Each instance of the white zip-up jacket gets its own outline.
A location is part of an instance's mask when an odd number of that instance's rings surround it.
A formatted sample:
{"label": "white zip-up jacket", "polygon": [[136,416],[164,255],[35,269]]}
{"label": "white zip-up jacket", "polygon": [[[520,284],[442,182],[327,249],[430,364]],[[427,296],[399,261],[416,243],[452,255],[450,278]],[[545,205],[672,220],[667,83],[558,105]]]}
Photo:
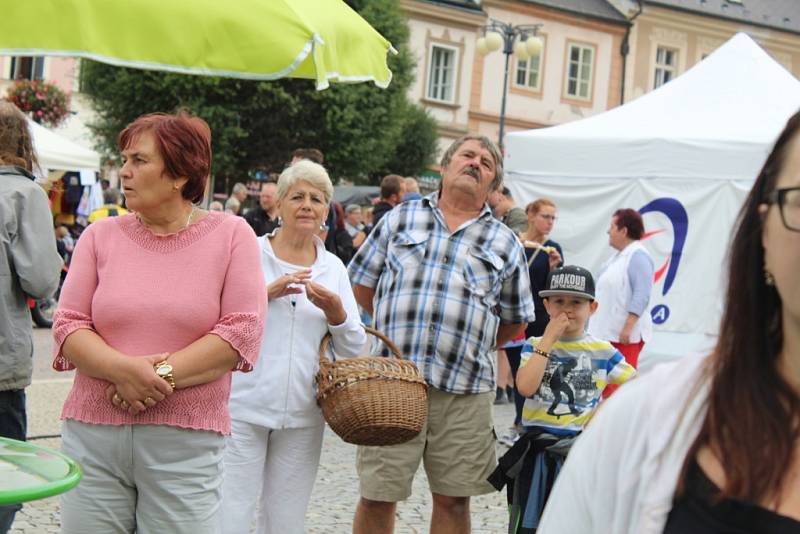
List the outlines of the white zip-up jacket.
{"label": "white zip-up jacket", "polygon": [[[596,300],[599,304],[597,311],[590,319],[588,329],[589,333],[599,339],[614,342],[619,342],[619,338],[629,314],[629,308],[632,295],[632,289],[628,273],[631,260],[636,252],[641,251],[652,261],[649,254],[640,241],[633,241],[607,261],[601,268],[596,285]],[[649,342],[652,337],[652,321],[648,305],[634,325],[630,335],[630,343]]]}
{"label": "white zip-up jacket", "polygon": [[[321,340],[328,331],[333,335],[332,344],[338,358],[360,355],[367,340],[366,333],[361,325],[357,306],[346,270],[340,259],[325,249],[322,241],[314,237],[318,257],[311,267],[313,281],[336,293],[340,298],[347,315],[345,322],[336,326],[329,325],[322,311],[308,300],[305,292],[271,300],[263,334],[259,358],[253,371],[249,373],[234,373],[230,399],[230,418],[273,429],[298,428],[320,425],[324,422],[315,398],[316,389],[314,379],[319,367],[318,352]],[[275,256],[267,235],[258,237],[266,285],[283,275],[303,268],[283,261]]]}
{"label": "white zip-up jacket", "polygon": [[668,518],[678,480],[688,452],[698,435],[706,415],[709,384],[709,377],[704,372],[706,358],[694,353],[675,362],[660,365],[642,377],[627,384],[618,391],[600,408],[590,424],[574,445],[548,499],[537,534],[661,534]]}

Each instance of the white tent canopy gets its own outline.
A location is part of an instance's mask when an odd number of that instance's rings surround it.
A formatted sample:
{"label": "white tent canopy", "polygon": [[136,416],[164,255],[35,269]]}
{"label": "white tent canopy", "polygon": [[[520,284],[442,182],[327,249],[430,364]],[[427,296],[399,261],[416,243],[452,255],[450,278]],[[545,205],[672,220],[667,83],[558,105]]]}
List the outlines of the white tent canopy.
{"label": "white tent canopy", "polygon": [[90,171],[97,172],[100,168],[100,155],[96,152],[71,141],[29,120],[29,126],[33,135],[35,148],[43,170]]}
{"label": "white tent canopy", "polygon": [[595,272],[612,253],[605,231],[615,210],[626,206],[643,212],[647,232],[655,232],[643,241],[652,254],[659,277],[651,297],[657,334],[644,352],[663,357],[677,357],[707,345],[717,332],[724,280],[724,262],[730,231],[742,202],[786,120],[800,108],[800,83],[745,34],[737,34],[719,49],[678,78],[628,104],[586,119],[553,127],[509,134],[506,138],[506,182],[517,200],[524,203],[539,197],[550,197],[559,207],[559,219],[551,236],[565,248],[566,263],[582,265]]}

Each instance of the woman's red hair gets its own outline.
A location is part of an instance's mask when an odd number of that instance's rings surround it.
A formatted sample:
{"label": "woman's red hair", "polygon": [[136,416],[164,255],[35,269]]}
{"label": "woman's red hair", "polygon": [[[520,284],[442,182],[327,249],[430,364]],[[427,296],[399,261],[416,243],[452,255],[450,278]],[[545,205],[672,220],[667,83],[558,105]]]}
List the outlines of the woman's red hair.
{"label": "woman's red hair", "polygon": [[616,210],[611,218],[616,218],[616,225],[618,229],[627,229],[627,237],[633,240],[640,240],[644,233],[644,224],[641,214],[636,210],[629,208],[625,208]]}
{"label": "woman's red hair", "polygon": [[211,129],[203,119],[193,116],[185,111],[179,111],[175,114],[153,113],[141,116],[126,127],[118,136],[118,146],[121,151],[127,149],[133,141],[146,131],[153,134],[167,173],[173,179],[184,177],[189,179],[182,189],[182,197],[194,203],[198,203],[203,199],[207,181],[211,168]]}

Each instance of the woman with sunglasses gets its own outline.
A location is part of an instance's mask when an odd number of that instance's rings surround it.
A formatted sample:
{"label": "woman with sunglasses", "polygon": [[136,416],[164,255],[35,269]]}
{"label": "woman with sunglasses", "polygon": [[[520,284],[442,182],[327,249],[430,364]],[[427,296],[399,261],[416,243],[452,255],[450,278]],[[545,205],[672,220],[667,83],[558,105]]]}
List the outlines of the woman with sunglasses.
{"label": "woman with sunglasses", "polygon": [[[545,198],[540,198],[528,204],[525,209],[528,222],[527,230],[519,235],[524,245],[535,309],[536,320],[527,325],[524,336],[507,344],[505,348],[514,381],[520,365],[521,350],[525,340],[529,338],[542,336],[550,318],[539,295],[540,290],[546,289],[546,278],[550,271],[563,264],[563,252],[560,244],[548,238],[556,219],[557,208],[554,202]],[[513,444],[522,429],[521,418],[525,399],[515,389],[515,415],[514,426],[501,434],[499,440],[507,445]]]}

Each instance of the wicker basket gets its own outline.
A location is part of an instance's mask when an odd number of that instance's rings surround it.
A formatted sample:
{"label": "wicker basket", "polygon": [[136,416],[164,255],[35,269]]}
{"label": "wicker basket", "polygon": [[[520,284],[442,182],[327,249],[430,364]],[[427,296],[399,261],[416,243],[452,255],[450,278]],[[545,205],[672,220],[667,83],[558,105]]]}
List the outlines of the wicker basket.
{"label": "wicker basket", "polygon": [[395,359],[383,357],[362,357],[330,361],[326,355],[331,336],[327,334],[321,342],[319,352],[320,368],[316,377],[317,389],[317,401],[325,418],[332,430],[346,442],[359,445],[381,446],[398,444],[408,441],[420,433],[427,416],[427,386],[415,364],[402,359],[396,346],[385,336],[372,328],[364,327],[366,332],[381,339],[394,355]]}

